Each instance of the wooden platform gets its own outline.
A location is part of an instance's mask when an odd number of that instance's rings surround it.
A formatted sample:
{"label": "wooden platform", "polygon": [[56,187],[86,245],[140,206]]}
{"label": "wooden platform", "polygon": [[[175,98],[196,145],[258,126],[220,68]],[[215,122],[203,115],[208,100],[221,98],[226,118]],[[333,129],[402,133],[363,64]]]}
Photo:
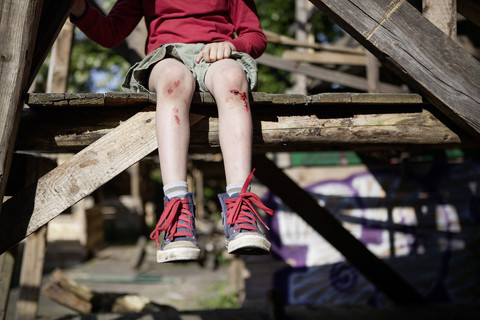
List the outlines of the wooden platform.
{"label": "wooden platform", "polygon": [[[480,145],[466,133],[436,111],[417,94],[324,93],[310,96],[296,95],[272,94],[259,92],[252,95],[252,111],[254,122],[254,148],[256,152],[336,149],[395,148],[401,149],[433,147],[474,147]],[[116,93],[102,94],[29,94],[25,103],[30,107],[23,110],[15,150],[34,150],[46,152],[75,152],[89,145],[112,130],[121,123],[140,111],[153,116],[156,95]],[[217,114],[214,100],[210,94],[195,93],[191,112],[204,117],[191,128],[191,149],[195,152],[211,152],[211,148],[219,147]]]}

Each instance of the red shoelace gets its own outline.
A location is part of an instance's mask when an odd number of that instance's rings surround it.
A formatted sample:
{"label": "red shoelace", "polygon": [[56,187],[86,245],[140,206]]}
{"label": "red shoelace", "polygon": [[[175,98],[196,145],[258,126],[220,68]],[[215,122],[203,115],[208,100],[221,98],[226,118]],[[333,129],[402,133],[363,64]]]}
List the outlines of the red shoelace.
{"label": "red shoelace", "polygon": [[266,224],[262,220],[254,208],[252,203],[264,211],[268,214],[273,216],[273,210],[265,206],[256,194],[250,192],[246,192],[249,185],[253,177],[254,169],[247,178],[238,197],[234,199],[226,199],[227,209],[227,224],[232,225],[237,224],[234,230],[236,231],[240,229],[254,231],[258,231],[255,225],[255,217],[262,223],[267,230],[270,230]]}
{"label": "red shoelace", "polygon": [[[172,239],[176,237],[188,236],[193,238],[193,227],[192,229],[193,216],[188,205],[189,201],[187,198],[183,199],[173,198],[172,200],[165,203],[165,208],[155,228],[150,235],[150,239],[155,239],[158,247],[160,247],[159,238],[161,232],[166,231],[168,235],[167,238]],[[187,230],[178,231],[179,228],[184,228]]]}

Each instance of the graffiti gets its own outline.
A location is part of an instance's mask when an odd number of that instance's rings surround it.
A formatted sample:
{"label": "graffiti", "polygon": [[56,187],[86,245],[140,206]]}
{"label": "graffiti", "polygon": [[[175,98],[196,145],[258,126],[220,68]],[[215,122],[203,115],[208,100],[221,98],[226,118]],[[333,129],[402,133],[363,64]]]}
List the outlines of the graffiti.
{"label": "graffiti", "polygon": [[[373,253],[401,272],[403,277],[413,282],[418,290],[433,301],[461,301],[472,299],[472,291],[478,290],[479,276],[477,265],[467,262],[471,257],[470,244],[478,240],[479,208],[480,191],[478,185],[480,178],[480,165],[476,163],[448,164],[420,164],[402,168],[383,168],[369,169],[365,167],[343,179],[331,179],[318,182],[306,188],[318,201],[320,205],[325,207],[358,239]],[[276,213],[271,223],[273,229],[272,240],[273,253],[289,265],[274,277],[275,286],[281,287],[288,302],[293,304],[314,303],[363,303],[379,306],[386,300],[354,267],[345,262],[344,257],[296,214],[282,205],[281,201],[271,197]]]}

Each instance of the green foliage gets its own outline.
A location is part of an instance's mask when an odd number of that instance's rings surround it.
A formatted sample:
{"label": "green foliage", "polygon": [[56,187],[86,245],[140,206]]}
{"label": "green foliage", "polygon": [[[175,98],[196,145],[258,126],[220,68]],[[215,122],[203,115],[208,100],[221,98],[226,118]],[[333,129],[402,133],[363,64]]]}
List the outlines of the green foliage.
{"label": "green foliage", "polygon": [[[96,92],[119,91],[122,80],[130,65],[122,58],[115,54],[113,50],[101,47],[89,39],[80,31],[76,30],[72,52],[68,92]],[[267,30],[280,34],[294,37],[295,16],[295,0],[278,0],[258,1],[256,3],[262,27]],[[259,66],[259,91],[274,93],[284,93],[285,89],[291,86],[290,79],[290,73],[264,66]],[[344,33],[322,13],[318,10],[312,15],[313,31],[318,42],[332,42]],[[48,59],[42,68],[37,79],[37,91],[44,91],[48,70]],[[284,49],[291,49],[281,45],[269,43],[266,52],[280,57]],[[106,13],[112,7],[116,0],[96,0]]]}
{"label": "green foliage", "polygon": [[129,63],[110,49],[104,48],[98,45],[84,36],[81,32],[76,29],[75,36],[75,42],[72,51],[71,61],[70,82],[68,89],[69,92],[96,92],[119,91],[121,82],[130,65]]}
{"label": "green foliage", "polygon": [[224,281],[218,281],[209,287],[205,293],[201,298],[200,302],[204,309],[236,309],[241,307],[236,293],[229,292],[228,288],[227,290],[228,284]]}
{"label": "green foliage", "polygon": [[[263,29],[283,35],[294,37],[295,17],[295,0],[280,0],[258,1],[256,3],[261,24]],[[273,93],[284,93],[286,88],[292,85],[289,79],[291,73],[263,66],[259,66],[259,86],[258,91]],[[325,15],[320,10],[315,10],[311,18],[313,32],[317,42],[333,42],[345,33],[337,26]],[[292,49],[279,44],[269,43],[266,52],[276,56],[281,56],[284,49]]]}

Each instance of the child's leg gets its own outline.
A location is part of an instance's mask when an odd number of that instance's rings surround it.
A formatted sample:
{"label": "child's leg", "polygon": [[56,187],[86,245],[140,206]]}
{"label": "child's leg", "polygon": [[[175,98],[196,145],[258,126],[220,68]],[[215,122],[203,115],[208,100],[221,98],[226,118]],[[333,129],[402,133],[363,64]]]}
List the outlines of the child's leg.
{"label": "child's leg", "polygon": [[228,252],[238,254],[265,254],[270,251],[271,245],[258,227],[256,220],[262,221],[252,205],[256,205],[269,214],[273,214],[272,210],[263,205],[257,195],[248,191],[253,174],[251,170],[252,135],[252,123],[248,93],[248,83],[242,67],[231,58],[214,62],[209,68],[205,77],[205,84],[216,100],[219,116],[220,142],[224,159],[227,183],[227,193],[220,194],[219,198],[222,208],[222,217],[225,229],[226,243]]}
{"label": "child's leg", "polygon": [[225,59],[216,62],[211,65],[208,70],[205,77],[205,84],[214,97],[217,103],[219,118],[219,137],[224,161],[227,184],[242,183],[246,180],[251,170],[252,134],[252,123],[248,92],[248,83],[243,70],[239,64],[233,60],[229,59]]}
{"label": "child's leg", "polygon": [[159,156],[163,183],[166,184],[179,181],[186,181],[188,148],[190,136],[189,109],[195,88],[193,76],[186,66],[178,60],[168,58],[157,63],[152,70],[149,81],[149,89],[156,92],[157,96],[156,126]]}
{"label": "child's leg", "polygon": [[[155,228],[150,237],[156,240],[158,246],[157,257],[157,262],[161,263],[172,261],[195,260],[199,258],[200,252],[196,239],[195,224],[195,216],[192,193],[188,193],[186,182],[188,149],[190,134],[189,112],[192,96],[195,89],[195,84],[191,71],[182,63],[174,59],[168,58],[157,63],[152,70],[149,81],[149,89],[156,92],[157,98],[156,126],[159,156],[165,195],[165,208]],[[165,230],[163,243],[160,248],[159,236]]]}

